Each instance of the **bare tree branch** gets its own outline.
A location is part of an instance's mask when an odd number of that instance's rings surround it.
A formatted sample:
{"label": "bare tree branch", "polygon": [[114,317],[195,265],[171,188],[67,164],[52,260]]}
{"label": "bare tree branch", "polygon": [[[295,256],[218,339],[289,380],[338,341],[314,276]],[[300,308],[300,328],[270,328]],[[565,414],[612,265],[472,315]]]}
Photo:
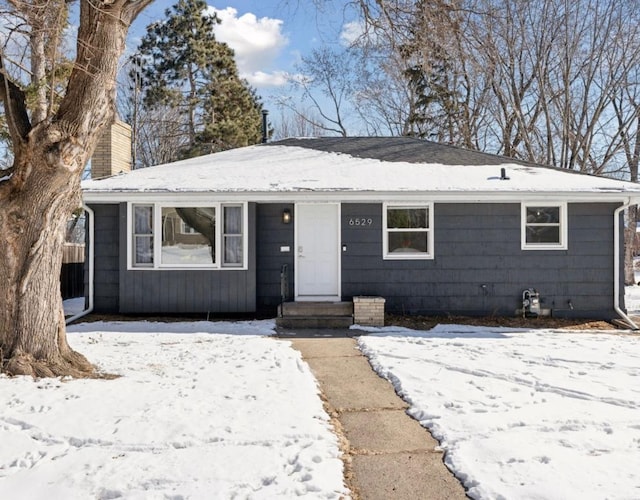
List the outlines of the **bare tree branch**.
{"label": "bare tree branch", "polygon": [[27,111],[25,93],[8,76],[3,61],[4,57],[2,52],[0,52],[0,100],[2,101],[5,111],[10,135],[15,145],[23,142],[30,130],[31,126]]}

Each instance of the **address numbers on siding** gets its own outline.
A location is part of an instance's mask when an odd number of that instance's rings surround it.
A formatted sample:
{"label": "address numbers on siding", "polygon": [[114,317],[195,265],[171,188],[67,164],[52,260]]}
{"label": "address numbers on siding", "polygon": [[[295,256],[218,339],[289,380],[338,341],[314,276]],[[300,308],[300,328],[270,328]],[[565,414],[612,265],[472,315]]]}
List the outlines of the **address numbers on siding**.
{"label": "address numbers on siding", "polygon": [[352,217],[348,218],[348,224],[349,226],[360,227],[367,227],[372,225],[373,223],[373,219],[371,218]]}

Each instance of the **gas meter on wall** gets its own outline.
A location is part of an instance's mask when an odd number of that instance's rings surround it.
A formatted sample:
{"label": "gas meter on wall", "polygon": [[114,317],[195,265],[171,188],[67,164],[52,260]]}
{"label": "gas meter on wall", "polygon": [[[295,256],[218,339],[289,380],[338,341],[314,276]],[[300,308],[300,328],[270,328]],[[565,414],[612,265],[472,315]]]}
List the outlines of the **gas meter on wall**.
{"label": "gas meter on wall", "polygon": [[523,317],[538,317],[541,313],[539,292],[532,288],[530,288],[523,291],[522,296],[522,303]]}

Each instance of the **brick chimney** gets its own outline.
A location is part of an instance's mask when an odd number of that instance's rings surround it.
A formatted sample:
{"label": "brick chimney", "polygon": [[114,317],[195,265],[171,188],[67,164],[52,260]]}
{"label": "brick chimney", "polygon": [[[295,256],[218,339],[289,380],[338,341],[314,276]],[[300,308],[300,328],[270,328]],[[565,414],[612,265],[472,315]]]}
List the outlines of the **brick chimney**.
{"label": "brick chimney", "polygon": [[91,178],[102,178],[117,174],[121,172],[127,172],[131,170],[132,157],[131,150],[131,141],[132,131],[131,126],[124,122],[116,119],[116,121],[108,128],[100,139],[97,145],[91,160]]}

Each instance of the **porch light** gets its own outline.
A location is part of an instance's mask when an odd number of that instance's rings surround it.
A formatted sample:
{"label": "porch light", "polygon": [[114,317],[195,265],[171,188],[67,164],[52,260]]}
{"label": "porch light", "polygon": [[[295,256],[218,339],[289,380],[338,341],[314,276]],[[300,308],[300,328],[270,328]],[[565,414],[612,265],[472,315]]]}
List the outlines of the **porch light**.
{"label": "porch light", "polygon": [[282,222],[285,224],[289,224],[291,221],[291,211],[288,209],[284,209],[282,215]]}

